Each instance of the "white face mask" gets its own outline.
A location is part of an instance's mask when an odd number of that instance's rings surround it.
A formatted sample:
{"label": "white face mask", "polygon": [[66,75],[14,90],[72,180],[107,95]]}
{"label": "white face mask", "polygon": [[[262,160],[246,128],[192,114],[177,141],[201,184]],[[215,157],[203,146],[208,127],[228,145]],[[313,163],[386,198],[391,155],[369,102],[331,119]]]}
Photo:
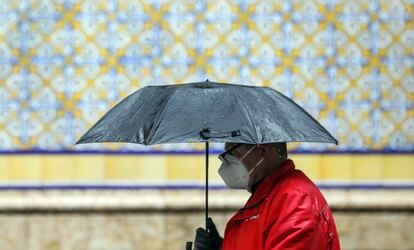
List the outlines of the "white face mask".
{"label": "white face mask", "polygon": [[218,171],[223,180],[228,188],[235,189],[245,189],[250,192],[248,185],[249,183],[249,177],[252,172],[263,162],[263,158],[259,161],[257,163],[254,168],[249,171],[248,172],[246,167],[242,161],[250,152],[252,152],[256,145],[249,149],[246,153],[240,160],[233,155],[227,154],[224,156],[224,160],[221,165]]}

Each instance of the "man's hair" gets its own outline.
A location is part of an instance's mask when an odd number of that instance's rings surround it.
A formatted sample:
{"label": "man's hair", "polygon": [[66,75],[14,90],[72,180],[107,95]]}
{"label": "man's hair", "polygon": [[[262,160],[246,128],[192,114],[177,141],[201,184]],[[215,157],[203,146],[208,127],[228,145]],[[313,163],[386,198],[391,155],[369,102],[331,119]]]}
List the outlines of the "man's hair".
{"label": "man's hair", "polygon": [[[275,143],[268,143],[265,145],[271,145],[275,147],[279,154],[283,158],[287,158],[288,156],[287,150],[287,146],[286,142],[279,142]],[[245,144],[247,147],[249,149],[255,145],[257,144]]]}

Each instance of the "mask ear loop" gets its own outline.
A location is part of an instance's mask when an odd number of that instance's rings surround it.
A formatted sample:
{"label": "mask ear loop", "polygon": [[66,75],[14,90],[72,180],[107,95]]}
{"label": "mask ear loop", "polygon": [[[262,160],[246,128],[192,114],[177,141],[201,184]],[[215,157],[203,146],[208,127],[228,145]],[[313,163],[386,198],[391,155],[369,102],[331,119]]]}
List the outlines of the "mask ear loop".
{"label": "mask ear loop", "polygon": [[248,172],[247,176],[249,176],[261,163],[265,160],[263,158],[258,162],[257,163],[254,168],[253,168]]}
{"label": "mask ear loop", "polygon": [[[247,174],[248,177],[264,160],[263,156],[262,159],[257,162],[255,166],[255,167],[252,168]],[[253,147],[252,147],[253,149],[256,145]],[[248,150],[251,151],[247,153],[249,153],[252,151]]]}
{"label": "mask ear loop", "polygon": [[250,148],[240,160],[241,161],[250,153],[254,150],[253,149],[258,145],[255,145],[251,148]]}
{"label": "mask ear loop", "polygon": [[[263,158],[255,165],[256,166],[252,168],[247,174],[248,177],[264,160]],[[249,149],[246,153],[240,160],[241,162],[251,151],[252,153],[253,149],[258,145],[254,145],[251,149]]]}
{"label": "mask ear loop", "polygon": [[[264,161],[264,158],[262,158],[255,166],[255,167],[250,170],[247,174],[246,176],[247,176],[251,175],[254,170]],[[247,185],[246,189],[250,192],[252,191],[250,189]]]}

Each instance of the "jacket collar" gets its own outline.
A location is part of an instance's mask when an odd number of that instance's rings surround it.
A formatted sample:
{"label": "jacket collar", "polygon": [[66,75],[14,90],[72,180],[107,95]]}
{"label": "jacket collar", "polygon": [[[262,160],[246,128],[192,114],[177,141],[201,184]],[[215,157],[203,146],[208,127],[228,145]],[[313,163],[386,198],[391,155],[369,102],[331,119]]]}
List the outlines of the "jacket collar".
{"label": "jacket collar", "polygon": [[263,201],[268,195],[272,188],[279,179],[291,170],[292,170],[296,167],[295,166],[292,160],[288,159],[279,167],[263,180],[249,199],[246,204],[242,209],[248,209],[257,205]]}

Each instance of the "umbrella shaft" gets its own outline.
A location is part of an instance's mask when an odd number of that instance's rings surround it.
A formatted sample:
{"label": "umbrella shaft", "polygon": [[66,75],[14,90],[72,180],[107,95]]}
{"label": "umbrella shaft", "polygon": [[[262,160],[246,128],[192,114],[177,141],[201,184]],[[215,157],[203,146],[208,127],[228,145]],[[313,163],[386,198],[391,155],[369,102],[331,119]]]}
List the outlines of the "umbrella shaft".
{"label": "umbrella shaft", "polygon": [[205,151],[206,157],[206,176],[205,183],[206,181],[205,194],[205,203],[206,201],[205,208],[205,216],[206,230],[207,228],[208,210],[208,176],[209,158],[209,142],[206,142],[206,147]]}

